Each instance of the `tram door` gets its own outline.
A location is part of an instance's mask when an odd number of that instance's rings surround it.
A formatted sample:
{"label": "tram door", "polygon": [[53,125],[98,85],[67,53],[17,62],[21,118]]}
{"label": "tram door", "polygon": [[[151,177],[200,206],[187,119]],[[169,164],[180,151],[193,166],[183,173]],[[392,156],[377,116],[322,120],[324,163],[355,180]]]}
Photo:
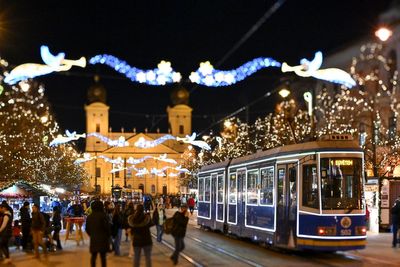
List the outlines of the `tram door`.
{"label": "tram door", "polygon": [[246,201],[245,197],[246,187],[245,189],[246,175],[246,169],[241,169],[237,171],[237,184],[238,188],[237,193],[238,191],[237,208],[237,223],[240,227],[240,233],[241,235],[245,228],[245,201]]}
{"label": "tram door", "polygon": [[293,163],[288,164],[277,164],[277,208],[276,231],[276,244],[287,247],[294,247],[295,243],[297,210],[297,164]]}
{"label": "tram door", "polygon": [[212,174],[211,177],[211,212],[210,217],[213,224],[213,229],[217,228],[216,227],[216,214],[217,192],[217,174]]}

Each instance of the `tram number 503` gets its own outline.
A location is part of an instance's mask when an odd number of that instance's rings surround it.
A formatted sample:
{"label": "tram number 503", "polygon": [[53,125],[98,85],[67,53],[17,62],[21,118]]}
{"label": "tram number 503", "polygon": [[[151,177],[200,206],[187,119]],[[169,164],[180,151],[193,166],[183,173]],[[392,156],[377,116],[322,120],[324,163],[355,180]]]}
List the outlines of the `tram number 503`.
{"label": "tram number 503", "polygon": [[351,229],[341,229],[340,234],[343,236],[350,236],[351,234]]}

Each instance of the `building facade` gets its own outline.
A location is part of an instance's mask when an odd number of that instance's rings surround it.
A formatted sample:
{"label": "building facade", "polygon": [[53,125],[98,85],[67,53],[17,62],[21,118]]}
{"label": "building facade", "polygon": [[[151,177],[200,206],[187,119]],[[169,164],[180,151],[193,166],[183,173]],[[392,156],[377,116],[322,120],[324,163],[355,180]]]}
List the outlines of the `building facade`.
{"label": "building facade", "polygon": [[[172,94],[173,105],[167,108],[168,120],[170,129],[168,133],[139,133],[134,130],[130,132],[122,130],[114,133],[109,126],[109,112],[110,108],[106,103],[106,89],[97,81],[88,91],[88,103],[85,107],[86,117],[86,137],[85,157],[93,160],[85,162],[85,167],[90,177],[90,189],[101,194],[111,194],[113,189],[124,188],[141,189],[144,194],[169,194],[186,193],[187,188],[180,186],[179,180],[185,177],[185,173],[179,170],[183,160],[181,156],[187,147],[187,144],[170,139],[152,147],[142,148],[134,144],[152,142],[168,134],[177,137],[184,137],[191,134],[191,116],[192,110],[188,104],[189,95],[185,88],[179,87]],[[119,140],[122,145],[118,146],[111,145],[107,140]],[[101,139],[100,136],[107,137]]]}

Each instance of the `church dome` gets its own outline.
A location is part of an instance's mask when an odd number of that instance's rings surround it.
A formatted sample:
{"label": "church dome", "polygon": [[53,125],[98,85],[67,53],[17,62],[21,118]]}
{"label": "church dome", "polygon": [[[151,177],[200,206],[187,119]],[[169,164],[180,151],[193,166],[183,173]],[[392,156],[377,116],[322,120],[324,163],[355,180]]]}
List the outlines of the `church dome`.
{"label": "church dome", "polygon": [[189,93],[185,87],[181,85],[179,85],[172,91],[171,96],[172,103],[174,106],[180,104],[189,105]]}
{"label": "church dome", "polygon": [[104,86],[99,82],[100,78],[96,75],[94,78],[95,83],[89,87],[87,96],[88,98],[88,104],[94,103],[97,102],[106,103],[106,90]]}

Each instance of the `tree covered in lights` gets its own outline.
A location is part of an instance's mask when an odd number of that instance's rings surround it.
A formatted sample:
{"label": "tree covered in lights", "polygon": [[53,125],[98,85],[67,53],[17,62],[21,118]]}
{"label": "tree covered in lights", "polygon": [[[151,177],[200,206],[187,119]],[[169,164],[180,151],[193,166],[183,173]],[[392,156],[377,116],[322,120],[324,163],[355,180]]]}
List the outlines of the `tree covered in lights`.
{"label": "tree covered in lights", "polygon": [[[260,150],[265,150],[280,146],[303,142],[309,139],[311,131],[309,115],[306,112],[296,106],[294,101],[289,101],[284,101],[278,105],[276,111],[263,118],[259,118],[251,125],[242,122],[237,118],[233,117],[225,121],[220,136],[211,135],[206,141],[213,149],[209,151],[201,150],[201,158],[197,156],[196,161],[201,164],[192,165],[199,168],[202,166],[231,159],[252,154]],[[188,165],[187,168],[193,167]]]}
{"label": "tree covered in lights", "polygon": [[197,186],[197,173],[201,166],[202,162],[202,155],[200,151],[200,157],[197,152],[190,144],[181,156],[183,160],[183,166],[190,171],[190,173],[186,173],[184,177],[180,178],[180,185],[183,186],[187,186],[190,188],[196,188]]}
{"label": "tree covered in lights", "polygon": [[365,159],[366,169],[372,171],[367,175],[377,177],[385,175],[388,171],[388,167],[393,168],[398,163],[399,147],[399,134],[396,127],[399,107],[398,99],[399,95],[397,82],[398,76],[395,57],[386,57],[383,52],[381,44],[372,43],[361,46],[359,57],[352,58],[351,73],[357,82],[357,86],[351,89],[339,87],[331,88],[323,88],[317,96],[317,103],[316,110],[318,119],[317,136],[328,134],[350,134],[357,138],[365,153]]}
{"label": "tree covered in lights", "polygon": [[11,182],[19,180],[23,180],[35,183],[43,183],[62,186],[73,186],[82,183],[85,177],[85,170],[73,163],[78,155],[75,149],[70,145],[64,145],[57,147],[49,147],[49,143],[59,132],[59,128],[52,115],[48,104],[44,94],[44,87],[36,82],[21,82],[17,85],[13,86],[8,86],[1,82],[4,90],[0,97],[0,178],[2,182]]}

